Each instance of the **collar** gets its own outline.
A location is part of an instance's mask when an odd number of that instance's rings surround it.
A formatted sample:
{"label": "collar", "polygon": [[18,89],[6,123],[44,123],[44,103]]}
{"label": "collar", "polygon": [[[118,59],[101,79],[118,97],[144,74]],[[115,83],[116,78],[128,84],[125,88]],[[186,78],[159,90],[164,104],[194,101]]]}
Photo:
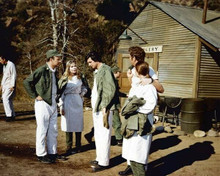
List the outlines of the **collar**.
{"label": "collar", "polygon": [[3,66],[7,66],[8,61],[4,63]]}
{"label": "collar", "polygon": [[56,72],[56,68],[53,69],[46,63],[48,67],[49,70],[50,68],[50,71],[55,72]]}

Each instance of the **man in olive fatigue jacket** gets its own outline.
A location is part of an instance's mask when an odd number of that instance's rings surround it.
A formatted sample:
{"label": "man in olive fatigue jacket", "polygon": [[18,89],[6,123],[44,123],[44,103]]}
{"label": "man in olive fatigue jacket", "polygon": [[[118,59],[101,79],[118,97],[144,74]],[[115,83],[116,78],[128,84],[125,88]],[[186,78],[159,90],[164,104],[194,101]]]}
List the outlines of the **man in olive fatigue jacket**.
{"label": "man in olive fatigue jacket", "polygon": [[31,97],[35,99],[35,113],[37,126],[36,133],[36,154],[40,162],[47,163],[51,163],[55,162],[55,160],[57,153],[57,137],[58,133],[57,122],[57,106],[56,102],[57,88],[56,68],[60,65],[61,61],[61,55],[55,50],[49,50],[46,54],[47,58],[46,60],[46,64],[40,67],[36,70],[24,80],[24,86],[27,92]]}
{"label": "man in olive fatigue jacket", "polygon": [[112,123],[112,113],[111,109],[115,95],[116,90],[115,79],[110,67],[103,63],[102,64],[101,57],[95,52],[89,52],[86,57],[86,61],[91,68],[95,70],[94,73],[94,81],[91,98],[91,102],[93,110],[94,135],[96,148],[96,160],[91,161],[91,166],[94,172],[96,172],[105,169],[109,166],[110,154],[111,135]]}

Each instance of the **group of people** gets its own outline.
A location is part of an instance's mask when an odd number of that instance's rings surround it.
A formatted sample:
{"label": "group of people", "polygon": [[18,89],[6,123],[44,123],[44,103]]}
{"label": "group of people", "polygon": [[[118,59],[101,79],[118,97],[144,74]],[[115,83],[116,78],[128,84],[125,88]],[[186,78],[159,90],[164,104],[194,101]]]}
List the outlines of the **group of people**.
{"label": "group of people", "polygon": [[[102,59],[97,52],[90,52],[85,56],[85,61],[94,71],[94,79],[91,97],[92,112],[93,118],[95,146],[96,146],[96,159],[90,162],[93,171],[97,172],[108,168],[110,157],[111,133],[113,126],[118,145],[122,145],[122,157],[126,159],[128,166],[124,171],[120,171],[118,175],[126,175],[132,173],[136,176],[141,176],[145,174],[152,137],[151,130],[153,122],[153,111],[157,103],[157,92],[163,93],[163,86],[159,83],[158,78],[153,69],[144,61],[145,57],[145,53],[143,49],[139,47],[131,47],[129,50],[132,67],[128,70],[127,75],[131,84],[131,88],[128,95],[119,92],[119,86],[117,80],[120,75],[120,70],[117,66],[112,68],[102,62]],[[62,55],[56,50],[49,50],[46,54],[46,64],[38,68],[24,80],[24,86],[28,94],[35,99],[35,115],[37,124],[36,133],[36,154],[39,161],[45,163],[53,163],[57,159],[64,159],[63,156],[57,154],[57,137],[58,133],[57,120],[57,103],[59,107],[61,116],[61,130],[66,133],[66,139],[67,153],[73,153],[80,152],[81,144],[81,134],[83,130],[83,97],[87,91],[86,87],[83,83],[81,74],[76,62],[71,60],[66,63],[66,69],[63,75],[60,79],[57,78],[56,69],[62,62]],[[125,114],[125,120],[122,125],[119,114],[120,106],[119,97],[129,97],[121,111]],[[131,108],[133,101],[137,101],[141,104],[135,109]],[[73,133],[75,131],[76,147],[72,150],[73,140]],[[13,111],[6,113],[7,119],[15,116]],[[12,84],[6,88],[11,91],[16,85]],[[5,110],[12,104],[8,103],[8,106],[4,105]],[[8,60],[7,67],[12,67]],[[55,102],[59,96],[59,103]],[[2,57],[0,57],[1,64],[2,62]]]}

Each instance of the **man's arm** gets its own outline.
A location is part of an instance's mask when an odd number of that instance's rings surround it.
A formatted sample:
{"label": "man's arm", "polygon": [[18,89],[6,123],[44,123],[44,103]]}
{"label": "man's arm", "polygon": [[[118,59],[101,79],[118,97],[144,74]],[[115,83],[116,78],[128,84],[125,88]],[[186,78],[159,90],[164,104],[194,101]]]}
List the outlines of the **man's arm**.
{"label": "man's arm", "polygon": [[17,77],[15,65],[12,63],[10,68],[11,78],[11,88],[10,86],[11,91],[13,91],[15,87],[16,81],[16,75]]}
{"label": "man's arm", "polygon": [[157,91],[157,92],[162,93],[164,92],[164,89],[161,83],[157,80],[153,80],[153,84]]}
{"label": "man's arm", "polygon": [[103,80],[103,83],[102,87],[103,85],[102,96],[101,106],[102,110],[104,108],[110,108],[108,107],[115,95],[116,90],[115,79],[114,81],[114,76],[111,71],[107,70],[106,70],[102,80]]}
{"label": "man's arm", "polygon": [[41,100],[40,97],[39,98],[36,90],[35,85],[38,81],[40,77],[40,73],[36,71],[37,72],[35,72],[27,77],[23,82],[24,87],[27,92],[32,98],[37,98],[38,96],[39,100]]}
{"label": "man's arm", "polygon": [[131,69],[128,69],[127,74],[128,79],[130,84],[132,83],[132,79],[133,75]]}

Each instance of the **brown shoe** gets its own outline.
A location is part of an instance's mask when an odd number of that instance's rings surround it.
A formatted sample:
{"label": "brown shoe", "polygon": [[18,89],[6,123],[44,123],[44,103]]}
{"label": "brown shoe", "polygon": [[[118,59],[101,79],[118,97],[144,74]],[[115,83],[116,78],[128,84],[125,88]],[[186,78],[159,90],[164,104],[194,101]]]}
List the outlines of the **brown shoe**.
{"label": "brown shoe", "polygon": [[125,175],[124,176],[128,175],[132,175],[133,173],[131,167],[128,165],[124,171],[121,171],[117,174],[121,175]]}
{"label": "brown shoe", "polygon": [[102,166],[97,164],[95,165],[90,166],[92,167],[92,171],[95,172],[101,171],[107,169],[107,166]]}

